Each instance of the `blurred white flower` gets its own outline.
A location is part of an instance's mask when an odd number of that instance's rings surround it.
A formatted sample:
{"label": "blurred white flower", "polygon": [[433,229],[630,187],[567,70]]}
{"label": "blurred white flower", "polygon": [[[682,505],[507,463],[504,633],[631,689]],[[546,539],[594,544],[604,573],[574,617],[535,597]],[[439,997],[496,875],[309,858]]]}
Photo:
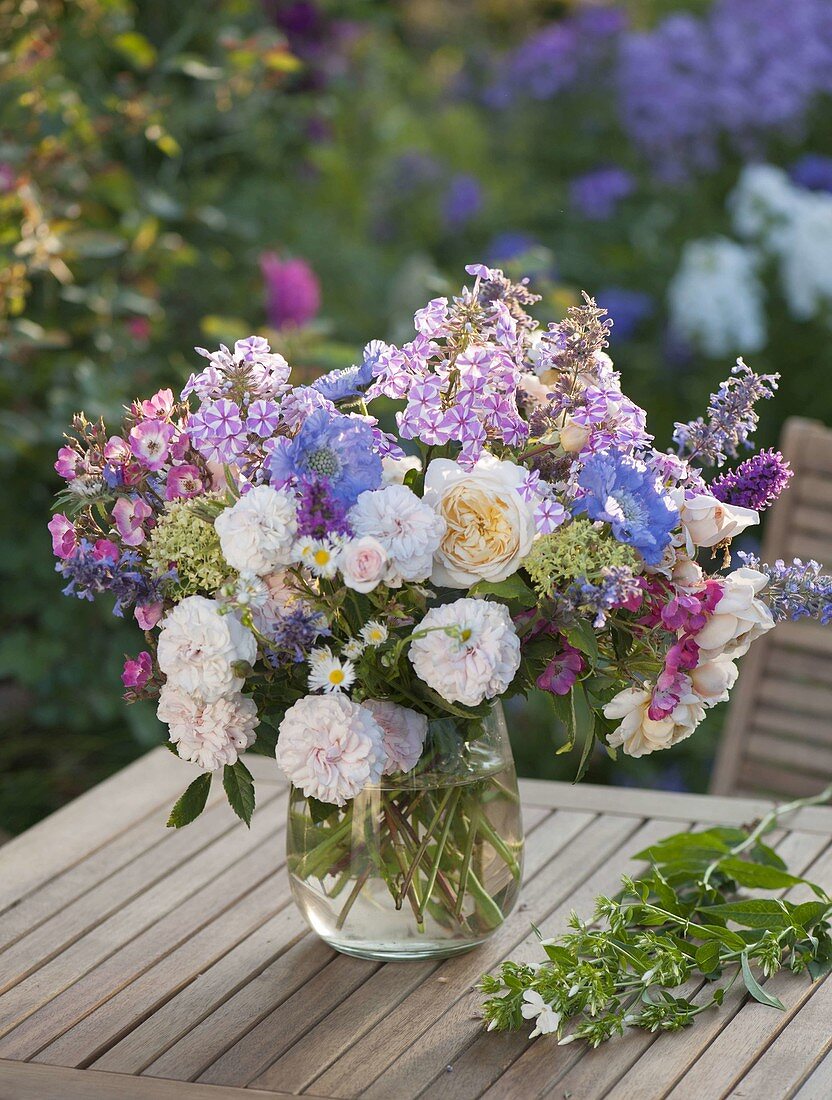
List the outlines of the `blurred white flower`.
{"label": "blurred white flower", "polygon": [[476,706],[485,699],[492,699],[506,691],[520,666],[520,643],[506,605],[470,598],[464,598],[429,610],[417,628],[408,654],[418,676],[449,702],[460,702],[468,706]]}
{"label": "blurred white flower", "polygon": [[791,218],[779,236],[780,278],[783,292],[792,316],[799,320],[807,320],[827,309],[832,301],[832,195],[804,192]]}
{"label": "blurred white flower", "polygon": [[402,458],[393,458],[385,455],[382,459],[382,476],[384,484],[402,484],[407,474],[411,471],[421,471],[421,460],[414,456],[406,456]]}
{"label": "blurred white flower", "polygon": [[793,215],[798,199],[798,193],[785,171],[772,165],[764,164],[751,164],[744,168],[727,202],[734,229],[739,236],[771,248],[775,247],[780,234]]}
{"label": "blurred white flower", "polygon": [[306,795],[341,806],[360,793],[367,784],[379,782],[385,762],[382,729],[367,709],[355,703],[341,693],[321,696],[306,696],[289,708],[280,725],[276,756],[277,762],[292,783]]}
{"label": "blurred white flower", "polygon": [[684,247],[679,267],[671,281],[668,292],[668,303],[672,330],[693,346],[711,356],[716,357],[740,351],[753,352],[765,347],[767,336],[763,288],[757,273],[757,258],[751,250],[726,237],[689,241]]}

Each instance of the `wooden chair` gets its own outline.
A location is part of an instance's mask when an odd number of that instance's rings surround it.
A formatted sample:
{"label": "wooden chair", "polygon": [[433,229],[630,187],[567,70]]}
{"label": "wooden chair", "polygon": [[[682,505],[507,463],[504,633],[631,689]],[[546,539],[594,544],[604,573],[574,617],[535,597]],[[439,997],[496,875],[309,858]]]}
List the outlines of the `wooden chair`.
{"label": "wooden chair", "polygon": [[[781,796],[799,796],[816,793],[832,779],[832,629],[807,620],[794,623],[784,622],[755,642],[741,662],[741,674],[734,692],[711,779],[711,792],[719,794],[744,794],[764,792]],[[832,573],[832,431],[816,421],[793,417],[785,425],[780,447],[796,474],[768,517],[761,560],[816,559]]]}

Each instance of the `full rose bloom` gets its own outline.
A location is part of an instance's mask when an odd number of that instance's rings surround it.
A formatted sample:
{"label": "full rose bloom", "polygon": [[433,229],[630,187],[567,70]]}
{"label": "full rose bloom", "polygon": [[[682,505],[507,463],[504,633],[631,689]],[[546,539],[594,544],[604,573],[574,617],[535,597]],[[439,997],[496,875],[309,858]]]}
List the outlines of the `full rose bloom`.
{"label": "full rose bloom", "polygon": [[407,772],[414,768],[420,757],[427,733],[427,716],[393,702],[369,699],[363,702],[362,706],[369,710],[383,731],[383,745],[387,760],[384,769],[384,774]]}
{"label": "full rose bloom", "polygon": [[700,648],[701,661],[705,662],[722,655],[734,658],[741,656],[747,651],[751,643],[775,625],[770,609],[758,596],[768,582],[766,576],[758,571],[748,568],[740,568],[722,580],[723,594],[707,624],[696,634],[696,641]]}
{"label": "full rose bloom", "polygon": [[723,656],[703,662],[689,672],[694,693],[701,699],[705,706],[709,707],[728,700],[730,691],[733,687],[739,675],[739,671],[736,664],[730,657]]}
{"label": "full rose bloom", "polygon": [[214,521],[224,558],[236,570],[261,576],[292,563],[292,550],[297,529],[296,506],[289,492],[262,485],[251,489],[230,508],[222,512]]}
{"label": "full rose bloom", "polygon": [[237,662],[255,663],[257,648],[254,636],[233,613],[220,614],[220,604],[202,596],[195,595],[184,598],[163,620],[159,636],[157,655],[158,664],[171,686],[207,702],[212,702],[223,696],[239,690],[243,682],[232,667]]}
{"label": "full rose bloom", "polygon": [[637,758],[671,746],[685,739],[692,734],[704,717],[704,707],[701,700],[694,694],[684,695],[671,714],[656,720],[650,719],[648,713],[653,696],[652,685],[648,683],[641,689],[632,686],[621,691],[603,708],[604,715],[611,719],[623,719],[616,730],[607,737],[608,744],[613,747],[622,747],[624,753]]}
{"label": "full rose bloom", "polygon": [[209,703],[202,702],[169,683],[161,689],[157,711],[158,718],[169,725],[171,742],[176,745],[179,757],[196,764],[204,770],[211,771],[236,763],[239,755],[256,740],[254,730],[259,723],[256,706],[251,699],[239,693],[223,696]]}
{"label": "full rose bloom", "polygon": [[[471,598],[465,598],[430,609],[417,629],[409,651],[410,660],[418,676],[447,701],[472,706],[505,693],[520,666],[520,642],[507,609],[504,605]],[[453,628],[453,634],[446,633],[443,628]]]}
{"label": "full rose bloom", "polygon": [[709,494],[700,494],[692,498],[685,499],[682,490],[677,501],[680,513],[680,517],[685,534],[688,553],[692,555],[695,547],[707,548],[716,546],[740,533],[750,526],[759,523],[759,514],[752,509],[725,504]]}
{"label": "full rose bloom", "polygon": [[445,531],[444,521],[434,512],[433,508],[404,485],[390,484],[379,489],[363,491],[349,514],[349,521],[357,537],[372,536],[384,547],[389,559],[385,582],[397,588],[404,581],[418,582],[427,579],[431,572],[434,554]]}
{"label": "full rose bloom", "polygon": [[382,729],[368,709],[354,702],[342,693],[303,697],[288,709],[280,725],[276,756],[279,765],[293,784],[302,790],[304,795],[341,806],[361,792],[368,783],[379,782],[385,763]]}
{"label": "full rose bloom", "polygon": [[338,565],[346,586],[360,593],[366,593],[374,590],[386,575],[388,563],[388,555],[383,545],[373,536],[364,536],[357,539],[352,540],[345,545],[339,558]]}
{"label": "full rose bloom", "polygon": [[510,461],[501,461],[486,452],[468,472],[455,462],[447,459],[435,459],[427,468],[425,480],[425,502],[431,505],[447,526],[436,553],[431,579],[436,584],[452,588],[467,588],[482,580],[499,582],[516,572],[531,547],[536,531],[533,508],[517,491],[528,476],[528,471]]}

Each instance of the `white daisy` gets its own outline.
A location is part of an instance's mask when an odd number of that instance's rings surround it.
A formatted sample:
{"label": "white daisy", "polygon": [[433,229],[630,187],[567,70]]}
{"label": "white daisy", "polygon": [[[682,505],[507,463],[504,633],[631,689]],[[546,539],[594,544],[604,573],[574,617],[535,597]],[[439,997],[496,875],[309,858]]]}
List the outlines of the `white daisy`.
{"label": "white daisy", "polygon": [[386,626],[381,622],[377,620],[371,620],[360,630],[360,635],[364,643],[369,646],[377,647],[383,644],[389,638],[389,632]]}
{"label": "white daisy", "polygon": [[314,575],[325,578],[332,578],[337,570],[341,547],[331,540],[307,538],[299,541],[296,546],[296,552],[302,562]]}
{"label": "white daisy", "polygon": [[366,645],[361,640],[353,638],[342,647],[343,655],[351,661],[358,659],[364,651]]}
{"label": "white daisy", "polygon": [[310,667],[309,678],[309,691],[317,691],[321,690],[328,693],[348,690],[355,680],[355,669],[353,663],[349,660],[342,660],[334,656],[328,647],[319,647],[310,653],[309,662]]}

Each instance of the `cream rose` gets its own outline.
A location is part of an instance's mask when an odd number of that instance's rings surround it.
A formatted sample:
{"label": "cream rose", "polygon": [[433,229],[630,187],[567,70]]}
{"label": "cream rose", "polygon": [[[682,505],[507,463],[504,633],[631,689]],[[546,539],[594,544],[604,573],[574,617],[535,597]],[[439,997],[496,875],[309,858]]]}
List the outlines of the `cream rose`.
{"label": "cream rose", "polygon": [[689,673],[693,688],[693,692],[701,699],[705,706],[709,707],[728,700],[730,691],[733,687],[738,677],[738,669],[732,658],[725,656],[703,662]]}
{"label": "cream rose", "polygon": [[707,548],[716,546],[740,533],[750,526],[759,523],[759,514],[754,510],[725,504],[709,494],[700,494],[692,498],[685,499],[682,491],[678,501],[681,521],[685,535],[688,553],[692,555],[695,547]]}
{"label": "cream rose", "polygon": [[370,535],[349,541],[343,549],[338,563],[345,585],[357,592],[366,593],[376,588],[384,578],[388,564],[388,555],[383,545],[375,538]]}
{"label": "cream rose", "polygon": [[771,612],[767,606],[758,596],[768,582],[768,578],[757,570],[741,568],[728,575],[723,582],[723,595],[706,625],[696,636],[702,663],[723,655],[736,659],[744,654],[755,639],[774,627],[774,622]]}
{"label": "cream rose", "polygon": [[606,737],[610,747],[621,747],[625,754],[637,758],[659,750],[668,748],[691,735],[702,720],[705,712],[702,701],[693,693],[682,698],[671,715],[659,720],[650,719],[648,713],[652,697],[652,684],[646,683],[643,689],[633,687],[622,690],[602,709],[608,719],[621,719],[620,726]]}
{"label": "cream rose", "polygon": [[567,416],[560,431],[560,445],[566,453],[576,453],[581,451],[586,444],[592,431],[589,426],[580,424],[571,417]]}
{"label": "cream rose", "polygon": [[481,580],[499,582],[516,572],[531,547],[535,534],[533,510],[517,490],[527,476],[527,471],[512,462],[499,460],[485,452],[469,472],[448,459],[435,459],[426,470],[424,499],[445,522],[446,529],[435,555],[431,580],[436,584],[452,588],[467,588]]}

